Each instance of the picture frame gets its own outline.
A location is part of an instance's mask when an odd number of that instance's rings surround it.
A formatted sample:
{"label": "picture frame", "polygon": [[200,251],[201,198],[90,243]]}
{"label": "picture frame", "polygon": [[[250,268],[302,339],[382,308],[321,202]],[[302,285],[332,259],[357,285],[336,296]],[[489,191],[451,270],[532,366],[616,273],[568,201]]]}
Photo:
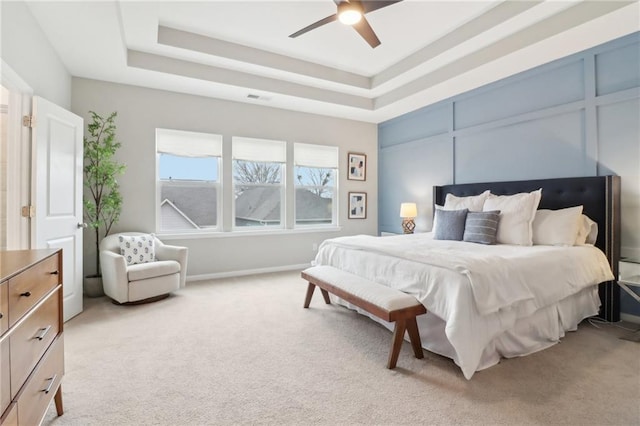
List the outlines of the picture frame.
{"label": "picture frame", "polygon": [[364,192],[348,192],[348,209],[349,207],[348,218],[351,219],[366,219],[367,211],[367,194]]}
{"label": "picture frame", "polygon": [[348,180],[366,181],[366,154],[360,153],[353,153],[349,152],[348,155]]}

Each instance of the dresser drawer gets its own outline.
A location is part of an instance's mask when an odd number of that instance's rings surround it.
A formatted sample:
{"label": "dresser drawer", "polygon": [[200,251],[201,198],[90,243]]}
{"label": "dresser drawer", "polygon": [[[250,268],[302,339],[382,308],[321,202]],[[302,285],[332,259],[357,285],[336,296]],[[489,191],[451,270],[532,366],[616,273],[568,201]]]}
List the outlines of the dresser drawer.
{"label": "dresser drawer", "polygon": [[10,370],[9,339],[5,339],[0,345],[0,414],[3,413],[8,406],[11,400],[10,385]]}
{"label": "dresser drawer", "polygon": [[4,281],[6,282],[0,283],[0,335],[1,335],[8,330],[9,323],[8,302],[8,282]]}
{"label": "dresser drawer", "polygon": [[11,327],[30,309],[44,296],[61,282],[61,271],[59,271],[59,252],[45,259],[19,274],[8,280],[9,326]]}
{"label": "dresser drawer", "polygon": [[18,418],[21,425],[38,425],[42,419],[61,382],[62,377],[64,373],[63,356],[64,347],[62,336],[56,339],[38,365],[33,374],[25,384],[17,398]]}
{"label": "dresser drawer", "polygon": [[5,426],[18,426],[18,417],[17,419],[18,414],[17,405],[16,403],[12,403],[11,405],[4,414],[0,420],[0,425]]}
{"label": "dresser drawer", "polygon": [[61,308],[59,297],[60,288],[50,294],[42,305],[30,313],[26,319],[18,325],[10,337],[11,385],[11,395],[14,397],[26,379],[56,336],[60,332],[59,312]]}

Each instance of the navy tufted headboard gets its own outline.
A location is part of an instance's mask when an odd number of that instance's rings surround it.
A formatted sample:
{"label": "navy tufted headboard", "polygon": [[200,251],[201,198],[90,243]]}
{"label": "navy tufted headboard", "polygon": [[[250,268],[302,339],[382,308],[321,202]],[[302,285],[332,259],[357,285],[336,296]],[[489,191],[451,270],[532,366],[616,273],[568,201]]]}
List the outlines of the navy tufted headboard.
{"label": "navy tufted headboard", "polygon": [[[521,192],[528,192],[542,188],[542,196],[539,208],[544,209],[557,209],[575,206],[583,205],[583,212],[598,224],[598,234],[596,246],[604,252],[611,265],[614,276],[618,276],[618,263],[620,255],[620,176],[598,176],[519,181],[479,183],[457,184],[434,187],[433,199],[435,204],[443,205],[447,193],[459,196],[477,195],[488,189],[495,195],[509,195]],[[620,293],[615,281],[600,284],[600,295],[602,304],[600,316],[609,321],[619,321],[619,301]]]}

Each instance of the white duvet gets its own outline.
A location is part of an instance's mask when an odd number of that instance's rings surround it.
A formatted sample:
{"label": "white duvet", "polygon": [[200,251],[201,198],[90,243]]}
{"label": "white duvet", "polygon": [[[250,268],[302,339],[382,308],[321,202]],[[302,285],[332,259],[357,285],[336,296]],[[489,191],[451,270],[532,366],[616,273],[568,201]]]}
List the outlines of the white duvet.
{"label": "white duvet", "polygon": [[[468,380],[478,369],[487,367],[482,354],[491,345],[495,345],[496,338],[514,327],[518,320],[528,317],[602,282],[614,279],[606,258],[600,250],[589,245],[571,247],[494,245],[490,246],[465,242],[433,240],[430,233],[385,237],[359,236],[335,238],[322,242],[314,264],[330,265],[413,295],[426,307],[429,313],[444,321],[444,333],[453,353],[436,352],[452,357]],[[422,344],[430,349],[429,341]]]}

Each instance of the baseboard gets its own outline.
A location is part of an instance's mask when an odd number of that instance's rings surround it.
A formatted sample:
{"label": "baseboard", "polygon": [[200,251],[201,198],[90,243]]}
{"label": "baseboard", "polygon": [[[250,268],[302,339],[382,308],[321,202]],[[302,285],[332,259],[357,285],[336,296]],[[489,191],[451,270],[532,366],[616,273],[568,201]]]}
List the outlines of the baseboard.
{"label": "baseboard", "polygon": [[261,274],[265,273],[280,272],[305,269],[310,266],[310,262],[305,264],[289,265],[275,267],[251,269],[218,273],[195,275],[189,275],[185,278],[187,282],[192,282],[224,278]]}
{"label": "baseboard", "polygon": [[620,315],[620,319],[624,321],[640,324],[640,316],[633,315],[631,314],[621,313]]}

